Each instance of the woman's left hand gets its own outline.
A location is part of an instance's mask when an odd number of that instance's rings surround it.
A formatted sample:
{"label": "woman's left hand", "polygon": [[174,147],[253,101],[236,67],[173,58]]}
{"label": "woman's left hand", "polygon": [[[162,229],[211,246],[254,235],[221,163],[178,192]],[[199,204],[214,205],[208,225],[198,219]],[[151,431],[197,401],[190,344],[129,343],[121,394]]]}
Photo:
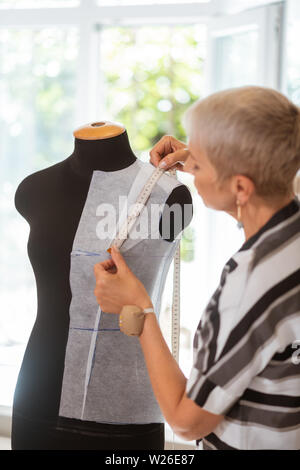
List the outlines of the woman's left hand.
{"label": "woman's left hand", "polygon": [[94,267],[94,272],[96,280],[96,285],[94,291],[97,301],[101,308],[105,313],[112,313],[119,314],[124,305],[136,305],[143,309],[149,307],[153,307],[151,300],[143,284],[134,274],[130,269],[119,251],[112,247],[111,254],[112,258],[96,264]]}

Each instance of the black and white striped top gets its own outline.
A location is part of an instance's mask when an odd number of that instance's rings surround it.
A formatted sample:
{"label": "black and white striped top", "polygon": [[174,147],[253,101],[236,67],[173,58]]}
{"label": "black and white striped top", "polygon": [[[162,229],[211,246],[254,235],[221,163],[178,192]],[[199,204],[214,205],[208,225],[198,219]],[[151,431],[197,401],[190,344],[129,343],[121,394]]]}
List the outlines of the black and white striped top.
{"label": "black and white striped top", "polygon": [[300,449],[300,203],[296,196],[293,201],[277,212],[259,231],[246,241],[237,253],[229,259],[223,270],[219,286],[206,307],[195,334],[193,366],[186,387],[187,396],[204,409],[213,413],[224,415],[224,419],[213,431],[203,439],[203,449],[280,449],[289,450]]}

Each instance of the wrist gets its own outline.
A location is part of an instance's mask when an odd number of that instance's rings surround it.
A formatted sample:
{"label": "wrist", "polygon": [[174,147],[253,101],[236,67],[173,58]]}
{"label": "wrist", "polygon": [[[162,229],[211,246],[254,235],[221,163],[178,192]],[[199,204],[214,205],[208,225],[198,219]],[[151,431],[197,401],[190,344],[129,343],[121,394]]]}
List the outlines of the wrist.
{"label": "wrist", "polygon": [[142,331],[140,335],[139,336],[140,340],[143,342],[145,337],[147,338],[150,333],[151,336],[151,331],[153,327],[154,324],[157,324],[157,320],[156,315],[155,313],[146,313],[144,317],[144,322]]}
{"label": "wrist", "polygon": [[141,299],[140,301],[135,304],[140,307],[140,308],[144,310],[146,308],[154,308],[154,307],[150,298],[149,297],[147,298]]}

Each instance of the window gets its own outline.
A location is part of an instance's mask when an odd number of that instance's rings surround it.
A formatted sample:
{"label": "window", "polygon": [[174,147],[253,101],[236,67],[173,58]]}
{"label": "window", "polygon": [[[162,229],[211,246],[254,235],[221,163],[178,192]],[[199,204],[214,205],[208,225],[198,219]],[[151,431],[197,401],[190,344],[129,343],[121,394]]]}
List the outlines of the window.
{"label": "window", "polygon": [[76,67],[78,43],[78,32],[76,28],[65,28],[48,27],[41,29],[14,29],[4,28],[0,29],[0,121],[1,125],[0,142],[0,192],[1,210],[0,233],[1,240],[0,327],[0,373],[1,377],[0,398],[0,405],[11,405],[15,383],[23,354],[36,314],[36,290],[34,276],[27,257],[26,248],[29,230],[28,224],[17,212],[14,205],[14,196],[17,185],[27,175],[61,160],[71,153],[70,131],[74,117],[74,98],[76,87]]}
{"label": "window", "polygon": [[[252,31],[243,32],[216,38],[216,59],[220,72],[215,78],[215,88],[218,90],[235,87],[241,84],[252,84],[257,82],[257,65],[256,54],[258,42],[258,31],[255,29]],[[245,67],[244,57],[247,56],[247,62]],[[229,62],[231,66],[227,66]]]}
{"label": "window", "polygon": [[229,16],[221,16],[212,20],[209,27],[208,63],[207,86],[207,93],[238,86],[256,85],[279,88],[279,72],[282,14],[282,4],[279,3],[245,11]]}
{"label": "window", "polygon": [[58,7],[70,7],[79,5],[80,0],[0,0],[0,8],[37,8]]}
{"label": "window", "polygon": [[102,29],[101,38],[100,65],[104,75],[105,82],[104,105],[108,118],[115,119],[125,124],[131,143],[135,151],[146,152],[164,135],[169,133],[176,134],[179,139],[185,139],[185,133],[181,123],[183,112],[202,94],[203,86],[203,66],[205,51],[206,28],[201,25],[186,26],[153,26],[118,28],[110,27]]}
{"label": "window", "polygon": [[[98,4],[103,6],[106,5],[111,5],[109,6],[116,5],[120,6],[133,5],[142,5],[161,4],[180,4],[185,3],[181,0],[97,0]],[[188,0],[188,3],[208,3],[211,1],[209,0]]]}
{"label": "window", "polygon": [[299,36],[300,18],[300,6],[299,1],[291,0],[288,3],[286,19],[286,46],[284,52],[286,68],[284,67],[285,72],[284,77],[284,88],[283,92],[286,92],[290,99],[300,106],[300,58],[297,49],[297,45]]}
{"label": "window", "polygon": [[[280,38],[279,26],[282,18],[281,5],[269,5],[241,12],[237,14],[220,16],[211,20],[209,24],[208,37],[208,45],[206,71],[206,93],[210,94],[223,89],[249,85],[265,86],[279,88]],[[208,289],[210,293],[219,282],[222,268],[226,262],[239,248],[245,240],[243,232],[236,229],[236,221],[230,216],[223,212],[205,211],[205,223],[210,236],[206,243],[207,256],[205,265]],[[198,233],[201,229],[200,224],[197,228]],[[208,266],[213,266],[212,271]]]}
{"label": "window", "polygon": [[[300,106],[300,61],[296,46],[298,41],[300,22],[300,5],[298,1],[294,0],[289,0],[286,5],[285,26],[285,46],[283,50],[282,84],[282,92],[288,96],[294,103]],[[295,186],[299,199],[300,197],[300,169],[295,180]]]}

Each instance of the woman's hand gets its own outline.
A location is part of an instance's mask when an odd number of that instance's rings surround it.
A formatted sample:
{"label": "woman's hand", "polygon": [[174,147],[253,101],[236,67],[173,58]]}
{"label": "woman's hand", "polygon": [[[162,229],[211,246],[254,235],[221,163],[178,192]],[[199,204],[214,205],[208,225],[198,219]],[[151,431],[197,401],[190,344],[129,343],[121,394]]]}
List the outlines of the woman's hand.
{"label": "woman's hand", "polygon": [[189,153],[188,149],[186,144],[178,140],[171,136],[167,135],[160,139],[150,152],[150,162],[155,166],[161,166],[162,161],[166,163],[166,165],[161,167],[164,169],[174,169],[184,171],[184,164],[188,157]]}
{"label": "woman's hand", "polygon": [[96,285],[94,291],[97,301],[101,308],[105,313],[112,313],[119,314],[124,305],[136,305],[143,309],[149,307],[153,307],[151,300],[144,286],[129,268],[120,252],[113,246],[111,252],[112,259],[106,260],[102,262],[98,263],[94,266],[94,272],[96,280]]}

